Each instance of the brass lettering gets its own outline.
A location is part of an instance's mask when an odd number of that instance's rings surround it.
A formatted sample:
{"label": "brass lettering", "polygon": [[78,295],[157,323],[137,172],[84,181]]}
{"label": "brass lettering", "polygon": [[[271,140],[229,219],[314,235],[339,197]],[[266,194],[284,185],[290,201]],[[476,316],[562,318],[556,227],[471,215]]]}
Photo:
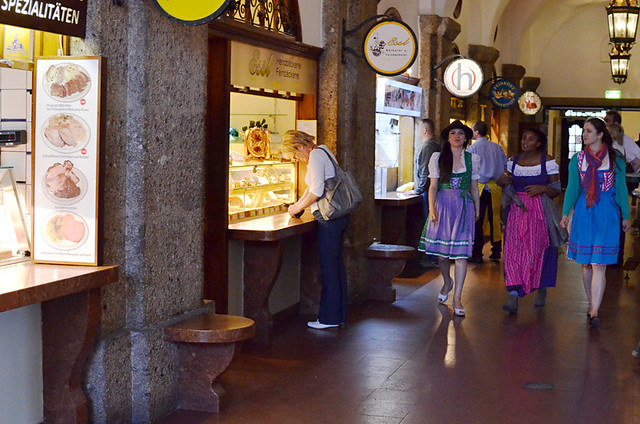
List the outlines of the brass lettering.
{"label": "brass lettering", "polygon": [[249,64],[249,71],[251,75],[255,75],[259,76],[268,77],[270,73],[270,69],[273,58],[273,55],[270,55],[268,62],[260,59],[260,50],[256,49],[253,54],[252,58]]}

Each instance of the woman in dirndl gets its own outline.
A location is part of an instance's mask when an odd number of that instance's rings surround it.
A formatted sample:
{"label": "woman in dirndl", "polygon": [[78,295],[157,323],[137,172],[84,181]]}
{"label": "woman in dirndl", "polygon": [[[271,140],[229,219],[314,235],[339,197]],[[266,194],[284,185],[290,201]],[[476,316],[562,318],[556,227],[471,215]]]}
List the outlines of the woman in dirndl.
{"label": "woman in dirndl", "polygon": [[[461,297],[467,270],[467,259],[472,254],[475,226],[475,221],[478,217],[479,207],[478,183],[480,163],[480,159],[477,155],[466,152],[465,149],[473,135],[472,129],[457,120],[440,132],[443,143],[442,152],[433,154],[429,162],[429,218],[423,230],[418,250],[438,257],[438,265],[444,281],[443,286],[438,296],[438,303],[445,303],[455,283],[455,288],[452,304],[455,316],[464,316],[466,312],[462,304]],[[453,280],[450,275],[450,267],[452,259],[455,263]]]}
{"label": "woman in dirndl", "polygon": [[504,237],[504,268],[505,284],[510,298],[502,308],[512,314],[517,313],[518,299],[537,290],[534,306],[544,306],[548,287],[555,287],[557,271],[557,250],[551,240],[549,226],[550,221],[546,208],[557,208],[551,199],[558,196],[561,192],[559,180],[559,168],[555,160],[547,154],[547,136],[536,127],[524,131],[521,141],[521,153],[507,162],[507,172],[496,181],[500,185],[512,184],[517,199],[508,206]]}
{"label": "woman in dirndl", "polygon": [[583,265],[582,272],[583,282],[589,304],[588,318],[591,327],[599,326],[601,321],[598,315],[606,284],[606,266],[617,262],[620,229],[626,232],[629,228],[629,204],[625,178],[625,160],[612,148],[612,138],[602,118],[592,117],[585,120],[582,137],[585,149],[572,157],[569,166],[569,180],[565,196],[561,225],[566,228],[569,222],[568,215],[573,207],[573,215],[568,246],[568,257]]}

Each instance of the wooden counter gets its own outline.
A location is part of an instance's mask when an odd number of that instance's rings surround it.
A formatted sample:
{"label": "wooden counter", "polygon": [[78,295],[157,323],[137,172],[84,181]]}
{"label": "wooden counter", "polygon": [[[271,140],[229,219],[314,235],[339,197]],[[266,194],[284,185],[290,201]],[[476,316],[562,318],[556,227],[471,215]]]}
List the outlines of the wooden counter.
{"label": "wooden counter", "polygon": [[393,192],[388,192],[375,196],[375,204],[381,207],[381,237],[380,242],[384,244],[391,244],[408,245],[416,249],[424,222],[422,216],[422,195]]}
{"label": "wooden counter", "polygon": [[244,241],[243,270],[243,293],[244,315],[255,321],[255,337],[248,342],[263,347],[270,347],[272,338],[273,319],[268,306],[269,297],[279,275],[283,258],[282,240],[296,236],[302,236],[300,259],[300,299],[299,312],[303,314],[316,314],[318,309],[320,296],[320,284],[317,247],[316,222],[312,214],[307,209],[300,219],[292,218],[287,212],[246,221],[230,224],[228,228],[228,238]]}
{"label": "wooden counter", "polygon": [[6,311],[34,304],[41,303],[42,326],[44,422],[60,424],[85,423],[89,422],[88,402],[81,385],[83,373],[87,359],[92,351],[100,319],[101,304],[100,297],[100,287],[118,281],[118,266],[93,267],[34,264],[29,261],[0,267],[0,312]]}

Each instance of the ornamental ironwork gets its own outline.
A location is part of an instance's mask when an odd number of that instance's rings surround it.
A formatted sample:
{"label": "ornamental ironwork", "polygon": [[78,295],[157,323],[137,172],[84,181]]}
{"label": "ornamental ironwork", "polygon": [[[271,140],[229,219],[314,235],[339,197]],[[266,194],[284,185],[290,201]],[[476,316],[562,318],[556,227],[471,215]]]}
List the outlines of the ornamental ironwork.
{"label": "ornamental ironwork", "polygon": [[298,27],[298,22],[292,6],[293,0],[233,0],[230,4],[227,10],[227,16],[234,20],[281,34],[293,37],[297,37]]}

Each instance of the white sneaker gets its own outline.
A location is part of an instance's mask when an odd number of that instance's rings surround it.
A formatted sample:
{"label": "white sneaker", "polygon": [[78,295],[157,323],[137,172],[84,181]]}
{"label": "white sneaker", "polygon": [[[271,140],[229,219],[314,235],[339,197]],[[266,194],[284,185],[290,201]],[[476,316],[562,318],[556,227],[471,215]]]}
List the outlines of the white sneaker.
{"label": "white sneaker", "polygon": [[317,321],[311,321],[307,323],[307,326],[314,329],[322,329],[335,328],[340,326],[337,324],[324,324],[319,322],[319,320],[315,320]]}

